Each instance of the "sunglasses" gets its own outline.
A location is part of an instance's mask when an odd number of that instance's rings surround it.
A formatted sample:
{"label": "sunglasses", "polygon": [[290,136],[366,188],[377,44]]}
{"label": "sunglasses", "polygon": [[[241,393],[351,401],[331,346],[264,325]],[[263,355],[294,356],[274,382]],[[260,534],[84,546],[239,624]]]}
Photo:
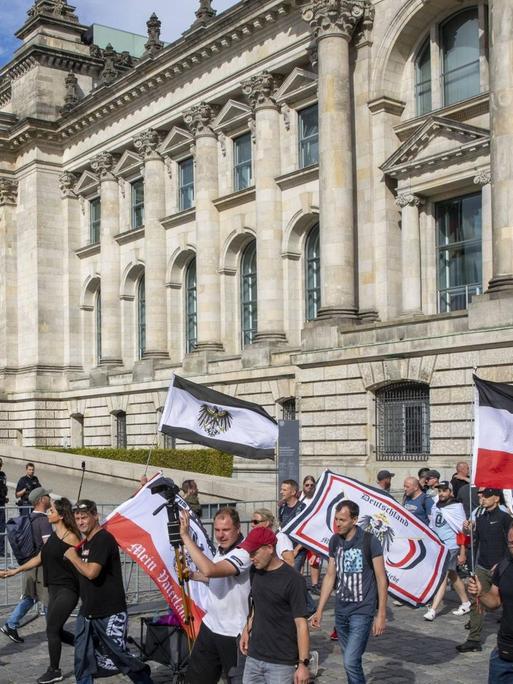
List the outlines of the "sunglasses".
{"label": "sunglasses", "polygon": [[85,512],[94,513],[97,511],[90,506],[91,505],[85,504],[78,504],[80,505],[75,505],[72,510],[74,513],[77,512]]}
{"label": "sunglasses", "polygon": [[256,525],[266,521],[262,520],[253,519],[249,521],[251,522],[249,523]]}
{"label": "sunglasses", "polygon": [[308,487],[308,488],[313,487],[316,485],[313,483],[308,483],[302,486],[305,488]]}

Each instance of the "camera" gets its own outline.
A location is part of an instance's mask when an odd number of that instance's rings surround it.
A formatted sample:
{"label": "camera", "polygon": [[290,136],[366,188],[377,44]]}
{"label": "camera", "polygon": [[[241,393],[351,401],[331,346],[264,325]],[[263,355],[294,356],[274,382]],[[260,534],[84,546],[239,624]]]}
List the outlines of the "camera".
{"label": "camera", "polygon": [[168,482],[164,483],[156,484],[150,487],[151,494],[160,494],[170,503],[174,502],[179,492],[179,487],[175,484],[173,480],[166,478]]}

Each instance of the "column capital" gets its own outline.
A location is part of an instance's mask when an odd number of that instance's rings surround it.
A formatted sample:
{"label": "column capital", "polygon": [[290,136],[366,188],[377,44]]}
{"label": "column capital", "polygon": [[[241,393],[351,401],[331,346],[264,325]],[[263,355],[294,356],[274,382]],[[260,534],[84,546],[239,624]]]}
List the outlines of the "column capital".
{"label": "column capital", "polygon": [[373,13],[367,11],[371,9],[368,0],[312,0],[302,9],[302,17],[310,26],[317,40],[327,36],[339,36],[350,41],[358,23],[362,20],[367,12],[371,18]]}
{"label": "column capital", "polygon": [[277,108],[274,96],[279,85],[280,78],[266,70],[259,74],[254,76],[242,82],[242,91],[253,109],[266,108]]}
{"label": "column capital", "polygon": [[149,159],[157,159],[161,157],[158,148],[162,142],[159,133],[154,129],[150,128],[137,135],[133,140],[135,149],[140,153],[145,161]]}
{"label": "column capital", "polygon": [[491,171],[482,169],[476,175],[473,180],[473,183],[477,185],[488,185],[491,181]]}
{"label": "column capital", "polygon": [[211,126],[214,119],[217,114],[217,108],[205,102],[202,102],[183,113],[183,120],[194,137],[204,136],[215,137],[215,134]]}
{"label": "column capital", "polygon": [[94,173],[96,173],[99,177],[101,182],[108,180],[116,180],[113,170],[118,160],[116,156],[108,152],[102,152],[94,157],[91,162],[91,167]]}
{"label": "column capital", "polygon": [[424,204],[424,200],[420,197],[411,193],[403,193],[397,195],[395,202],[401,209],[407,206],[414,206],[418,208]]}
{"label": "column capital", "polygon": [[11,205],[16,205],[17,201],[17,196],[18,182],[10,178],[0,177],[0,206]]}
{"label": "column capital", "polygon": [[68,171],[64,171],[59,178],[59,186],[61,193],[61,199],[76,199],[77,196],[73,189],[75,186],[78,180],[76,175]]}

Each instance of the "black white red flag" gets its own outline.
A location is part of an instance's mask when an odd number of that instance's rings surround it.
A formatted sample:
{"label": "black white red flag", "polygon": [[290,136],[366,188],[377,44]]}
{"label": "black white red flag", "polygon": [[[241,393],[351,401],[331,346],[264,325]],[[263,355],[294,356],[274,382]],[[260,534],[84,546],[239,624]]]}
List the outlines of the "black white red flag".
{"label": "black white red flag", "polygon": [[[358,504],[360,511],[358,525],[378,538],[383,548],[384,561],[389,583],[389,592],[396,597],[414,605],[427,603],[437,590],[444,577],[448,551],[433,531],[385,492],[348,477],[326,470],[318,481],[314,496],[303,510],[282,529],[296,541],[318,555],[328,556],[330,540],[334,533],[334,523],[336,507],[342,500],[348,499]],[[357,564],[349,572],[357,574],[363,572],[363,565]]]}
{"label": "black white red flag", "polygon": [[513,385],[483,380],[475,375],[473,377],[476,389],[474,431],[474,445],[472,475],[473,483],[479,487],[490,487],[502,489],[508,489],[513,488]]}
{"label": "black white red flag", "polygon": [[178,439],[198,444],[243,457],[255,459],[273,458],[278,437],[278,424],[260,405],[232,397],[173,374],[159,428],[160,431]]}

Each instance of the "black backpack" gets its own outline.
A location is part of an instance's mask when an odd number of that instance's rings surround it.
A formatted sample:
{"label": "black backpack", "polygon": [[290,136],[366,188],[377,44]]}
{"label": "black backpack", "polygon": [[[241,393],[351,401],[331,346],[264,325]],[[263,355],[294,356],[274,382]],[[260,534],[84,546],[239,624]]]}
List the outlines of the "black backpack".
{"label": "black backpack", "polygon": [[15,558],[20,566],[36,555],[37,549],[33,534],[32,525],[32,515],[27,515],[9,519],[6,524],[6,533]]}

